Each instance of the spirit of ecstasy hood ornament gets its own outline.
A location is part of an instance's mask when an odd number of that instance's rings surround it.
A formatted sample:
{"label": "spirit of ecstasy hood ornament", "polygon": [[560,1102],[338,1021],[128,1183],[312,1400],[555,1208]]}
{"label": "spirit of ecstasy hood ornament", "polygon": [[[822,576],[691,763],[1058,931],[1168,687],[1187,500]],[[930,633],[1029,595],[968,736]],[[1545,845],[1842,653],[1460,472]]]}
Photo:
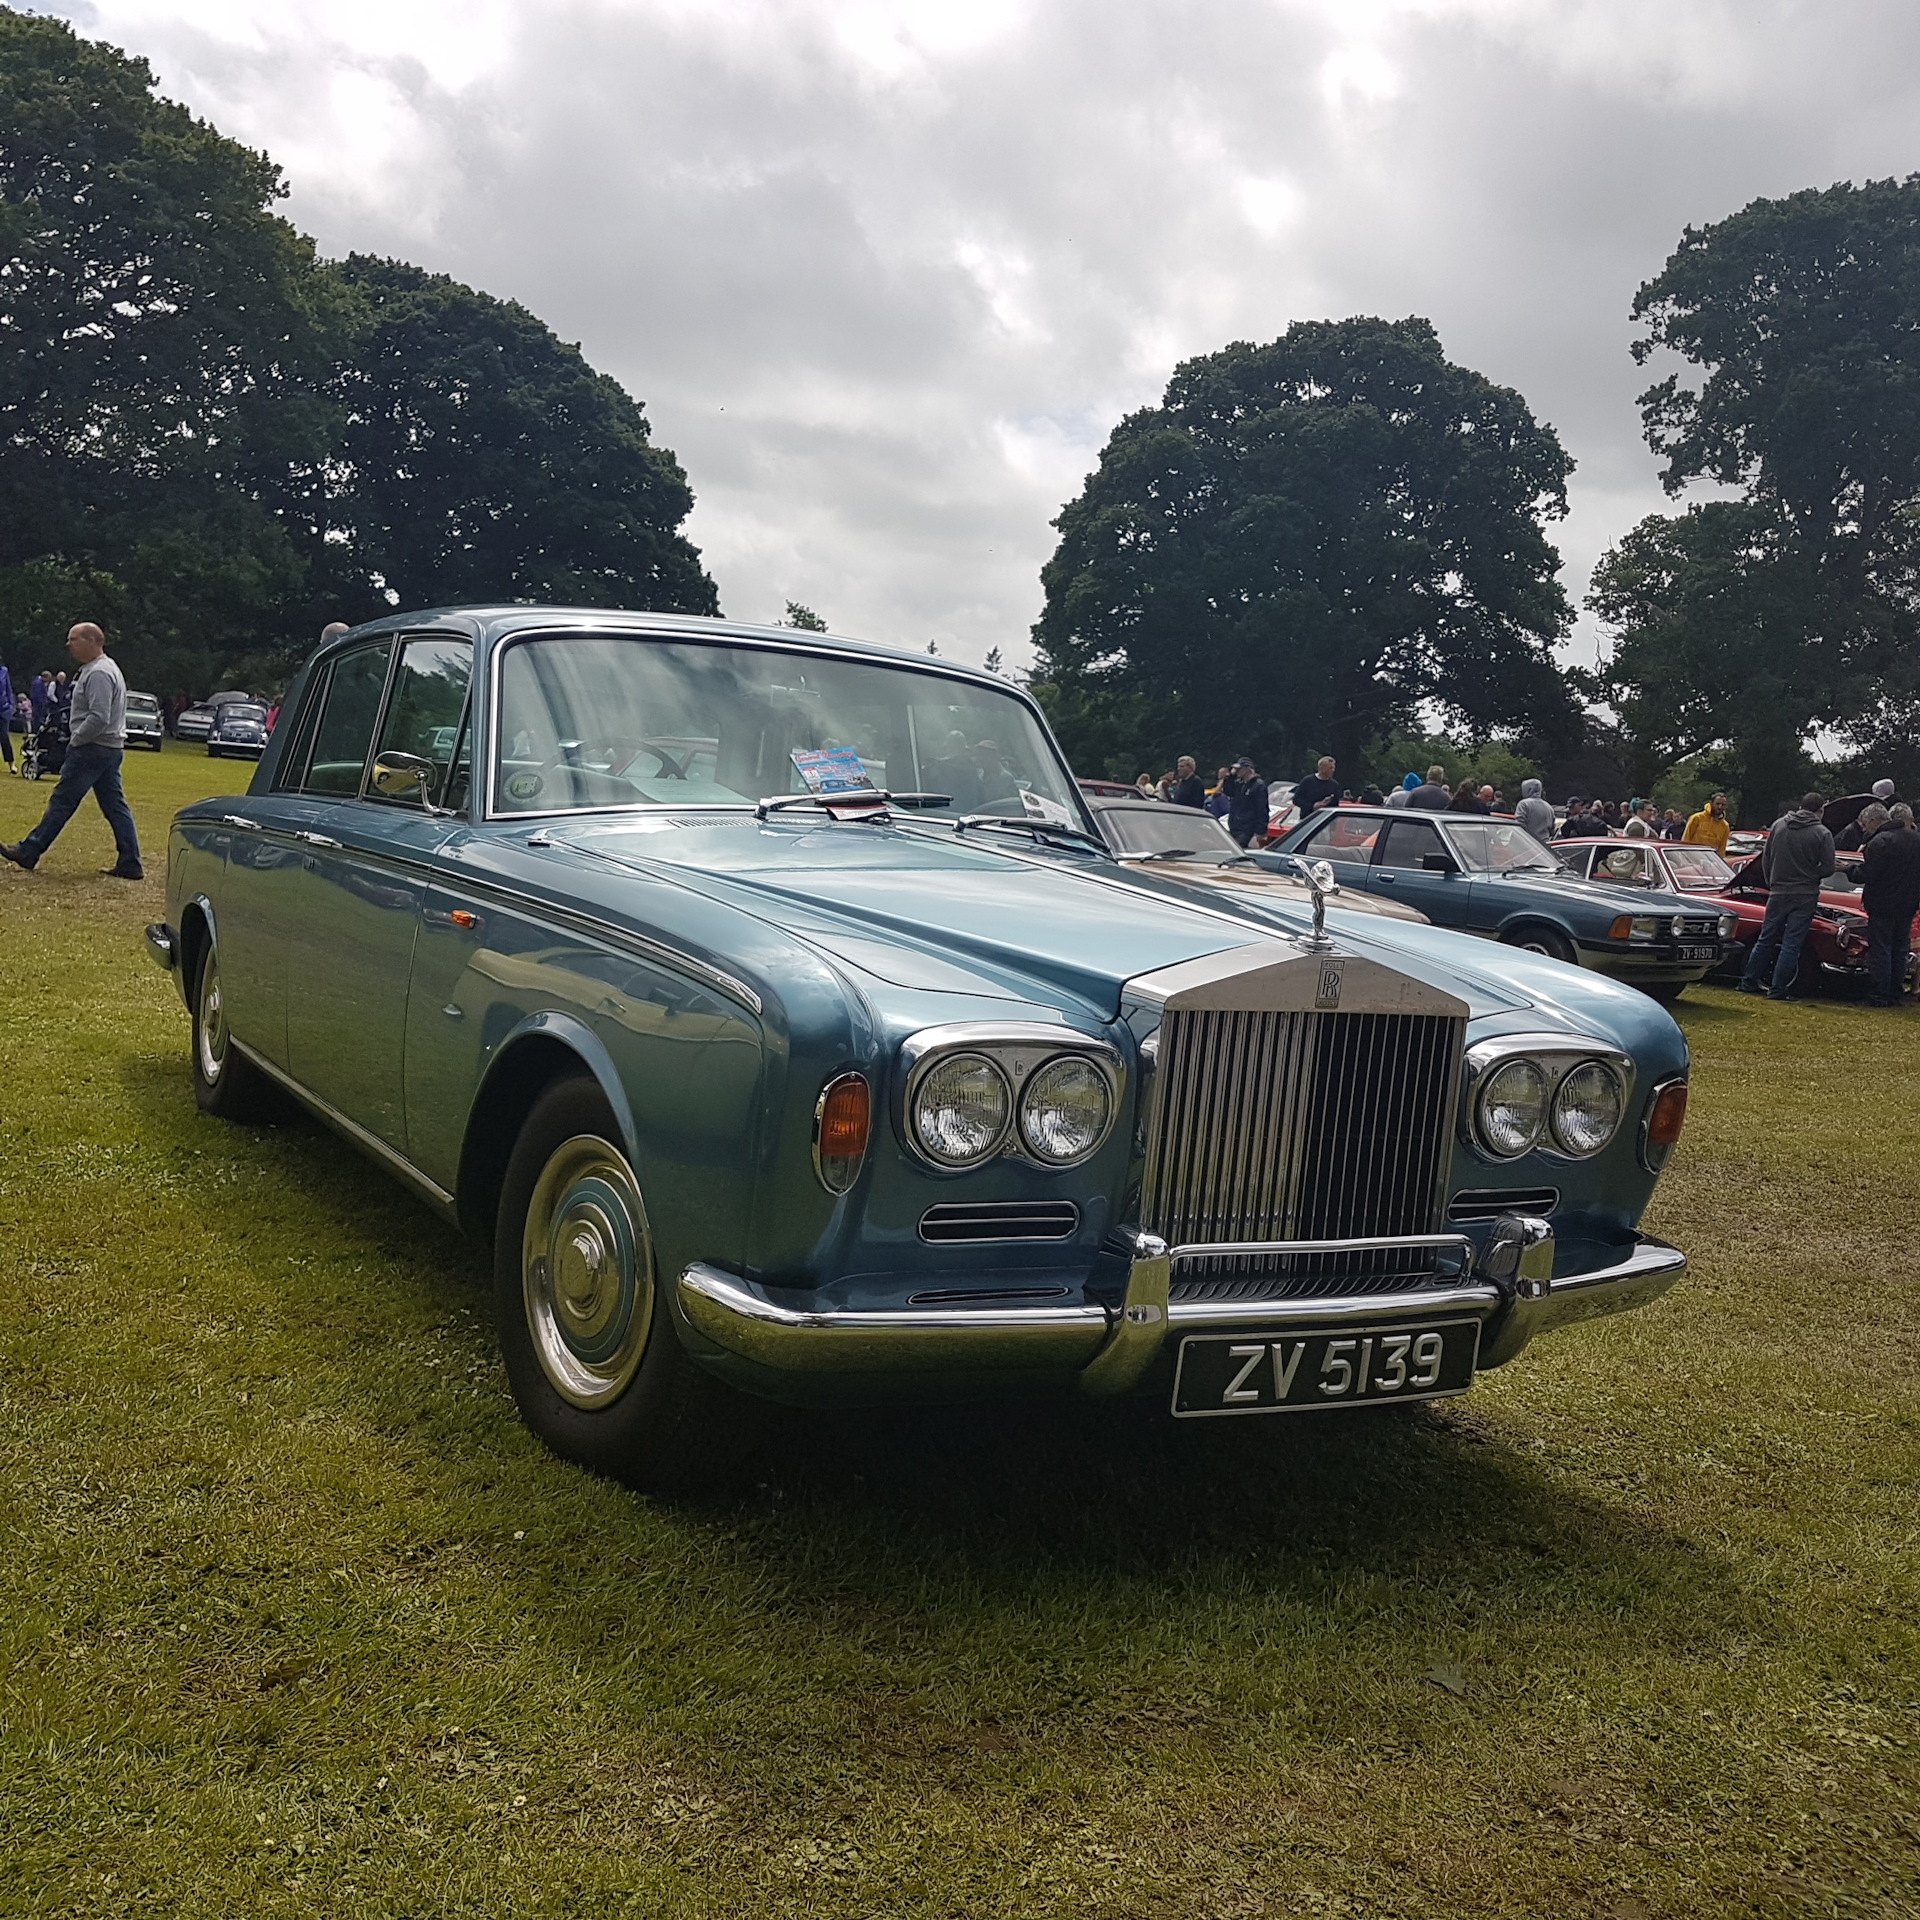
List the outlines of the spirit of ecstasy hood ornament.
{"label": "spirit of ecstasy hood ornament", "polygon": [[1300,855],[1291,856],[1293,865],[1304,879],[1312,898],[1313,926],[1308,948],[1314,951],[1329,951],[1333,944],[1326,934],[1325,923],[1326,901],[1340,892],[1331,864],[1324,859],[1310,861]]}

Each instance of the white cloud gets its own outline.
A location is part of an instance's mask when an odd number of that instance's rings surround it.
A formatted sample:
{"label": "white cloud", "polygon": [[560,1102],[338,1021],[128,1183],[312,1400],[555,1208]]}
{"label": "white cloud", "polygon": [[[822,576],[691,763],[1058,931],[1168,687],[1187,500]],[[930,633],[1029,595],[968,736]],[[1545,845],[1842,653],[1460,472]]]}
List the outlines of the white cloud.
{"label": "white cloud", "polygon": [[1911,168],[1920,83],[1920,14],[1889,0],[1392,0],[846,0],[69,0],[77,24],[152,58],[165,89],[287,166],[293,215],[330,252],[393,252],[526,303],[643,399],[699,495],[693,525],[730,612],[765,617],[802,598],[846,629],[978,658],[994,645],[1021,659],[1056,515],[1124,411],[1154,401],[1176,361],[1238,339],[1272,339],[1292,320],[1366,312],[1431,316],[1452,356],[1523,392],[1581,462],[1560,539],[1576,593],[1595,554],[1663,499],[1638,431],[1627,306],[1688,224],[1721,217],[1757,195]]}

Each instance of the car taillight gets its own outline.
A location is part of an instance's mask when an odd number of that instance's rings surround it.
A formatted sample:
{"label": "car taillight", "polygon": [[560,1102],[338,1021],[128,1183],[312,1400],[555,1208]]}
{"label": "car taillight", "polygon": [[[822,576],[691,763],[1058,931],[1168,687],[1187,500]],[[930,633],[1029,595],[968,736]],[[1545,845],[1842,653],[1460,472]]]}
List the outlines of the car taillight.
{"label": "car taillight", "polygon": [[856,1072],[837,1077],[824,1088],[817,1106],[814,1131],[814,1157],[817,1174],[828,1191],[838,1194],[848,1191],[857,1176],[870,1138],[871,1103],[868,1082]]}
{"label": "car taillight", "polygon": [[1643,1131],[1644,1159],[1651,1170],[1658,1171],[1664,1166],[1681,1135],[1688,1106],[1689,1087],[1685,1079],[1666,1083],[1657,1090],[1649,1108]]}

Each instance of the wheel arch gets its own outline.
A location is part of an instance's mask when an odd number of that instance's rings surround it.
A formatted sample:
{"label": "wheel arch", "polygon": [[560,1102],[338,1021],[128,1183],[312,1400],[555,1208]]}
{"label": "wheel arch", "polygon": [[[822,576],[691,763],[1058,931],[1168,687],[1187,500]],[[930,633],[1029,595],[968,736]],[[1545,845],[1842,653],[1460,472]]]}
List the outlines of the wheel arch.
{"label": "wheel arch", "polygon": [[517,1138],[533,1105],[558,1078],[581,1074],[595,1079],[613,1114],[628,1161],[638,1169],[637,1129],[620,1075],[604,1045],[586,1024],[561,1012],[541,1012],[522,1021],[500,1045],[474,1099],[463,1139],[455,1190],[458,1219],[463,1230],[481,1239],[491,1239],[503,1178]]}
{"label": "wheel arch", "polygon": [[179,932],[181,952],[179,965],[176,970],[180,992],[191,1011],[200,968],[206,954],[217,949],[218,942],[212,903],[204,893],[197,893],[188,900],[181,910]]}
{"label": "wheel arch", "polygon": [[1496,931],[1496,938],[1507,943],[1532,928],[1539,928],[1553,933],[1577,951],[1580,945],[1579,936],[1570,925],[1537,907],[1528,907],[1515,912],[1502,922]]}

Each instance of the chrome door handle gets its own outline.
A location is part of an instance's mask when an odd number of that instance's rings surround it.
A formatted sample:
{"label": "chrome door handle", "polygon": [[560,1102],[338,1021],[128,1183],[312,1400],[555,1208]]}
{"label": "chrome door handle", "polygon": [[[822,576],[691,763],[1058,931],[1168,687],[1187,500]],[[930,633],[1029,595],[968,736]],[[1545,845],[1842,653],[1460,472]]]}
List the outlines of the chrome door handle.
{"label": "chrome door handle", "polygon": [[1395,883],[1396,876],[1391,873],[1380,872],[1376,874],[1376,879],[1379,884],[1390,885]]}
{"label": "chrome door handle", "polygon": [[297,829],[292,837],[312,845],[329,849],[339,849],[342,843],[335,839],[316,833]]}
{"label": "chrome door handle", "polygon": [[259,831],[259,823],[245,817],[228,814],[221,816],[221,823],[232,827],[248,830]]}

